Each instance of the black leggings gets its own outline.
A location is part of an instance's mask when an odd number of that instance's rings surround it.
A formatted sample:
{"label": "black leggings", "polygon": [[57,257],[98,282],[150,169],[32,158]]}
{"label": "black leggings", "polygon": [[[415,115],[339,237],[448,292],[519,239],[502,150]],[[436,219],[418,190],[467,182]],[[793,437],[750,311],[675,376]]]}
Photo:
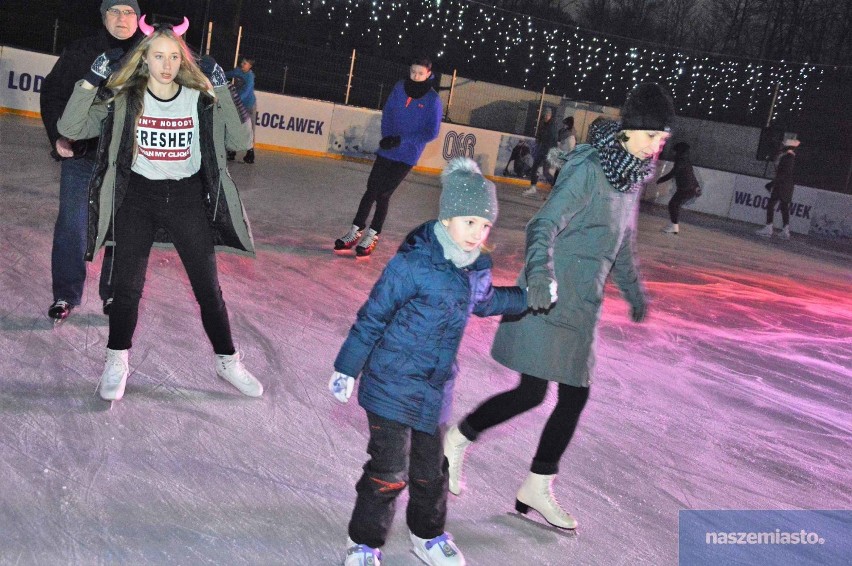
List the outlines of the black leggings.
{"label": "black leggings", "polygon": [[785,200],[780,197],[774,190],[767,204],[766,220],[766,224],[772,224],[774,220],[774,215],[775,209],[779,202],[781,203],[780,209],[782,217],[783,225],[786,226],[789,224],[789,219],[791,199]]}
{"label": "black leggings", "polygon": [[677,190],[671,198],[668,204],[668,209],[670,217],[671,223],[678,224],[679,213],[683,203],[695,196],[695,193],[691,191],[685,191]]}
{"label": "black leggings", "polygon": [[412,166],[402,162],[390,160],[381,156],[377,156],[367,182],[367,189],[360,202],[353,224],[363,230],[367,225],[367,218],[375,202],[376,208],[370,227],[377,233],[381,233],[384,222],[388,212],[390,198],[412,168]]}
{"label": "black leggings", "polygon": [[[589,387],[576,387],[560,383],[558,387],[558,401],[543,430],[530,472],[543,475],[553,475],[557,473],[559,462],[571,439],[578,423],[579,417],[587,401],[589,394]],[[492,427],[502,423],[541,404],[545,397],[549,381],[522,373],[520,383],[516,388],[499,394],[485,401],[459,424],[459,428],[463,435],[470,440],[476,440],[479,434]]]}
{"label": "black leggings", "polygon": [[183,264],[196,299],[200,307],[203,326],[216,354],[232,355],[234,350],[228,316],[219,284],[213,238],[203,202],[200,174],[180,180],[153,181],[131,172],[126,196],[116,214],[114,225],[115,240],[113,285],[114,299],[110,312],[108,348],[115,350],[130,349],[138,317],[138,309],[145,281],[150,251],[159,229],[167,230]]}

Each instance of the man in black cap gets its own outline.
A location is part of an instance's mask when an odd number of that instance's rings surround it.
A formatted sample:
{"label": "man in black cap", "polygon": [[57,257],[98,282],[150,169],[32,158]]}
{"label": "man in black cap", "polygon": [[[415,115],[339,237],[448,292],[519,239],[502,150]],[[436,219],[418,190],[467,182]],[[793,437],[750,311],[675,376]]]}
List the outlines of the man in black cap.
{"label": "man in black cap", "polygon": [[[137,0],[104,0],[100,7],[104,28],[95,35],[78,40],[67,46],[44,81],[40,97],[41,115],[51,144],[53,157],[61,162],[60,195],[59,211],[54,230],[51,267],[52,273],[53,300],[47,315],[57,322],[65,319],[74,307],[81,303],[86,274],[84,257],[87,233],[88,184],[94,170],[98,139],[75,141],[62,137],[57,130],[57,123],[72,93],[75,83],[84,77],[89,70],[94,59],[100,54],[111,49],[122,48],[126,54],[141,36],[138,30],[139,6]],[[104,314],[108,314],[111,298],[110,275],[112,259],[111,249],[107,249],[104,255],[99,292],[103,305]]]}

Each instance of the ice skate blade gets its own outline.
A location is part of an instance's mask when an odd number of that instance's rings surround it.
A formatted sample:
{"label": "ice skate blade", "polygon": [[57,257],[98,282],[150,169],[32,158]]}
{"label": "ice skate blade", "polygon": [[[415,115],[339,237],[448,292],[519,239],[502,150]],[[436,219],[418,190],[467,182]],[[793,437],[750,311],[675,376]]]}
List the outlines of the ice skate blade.
{"label": "ice skate blade", "polygon": [[578,536],[577,528],[570,529],[557,527],[547,522],[541,522],[531,518],[517,511],[509,511],[506,515],[513,517],[537,527],[542,530],[554,533],[567,538],[572,538]]}

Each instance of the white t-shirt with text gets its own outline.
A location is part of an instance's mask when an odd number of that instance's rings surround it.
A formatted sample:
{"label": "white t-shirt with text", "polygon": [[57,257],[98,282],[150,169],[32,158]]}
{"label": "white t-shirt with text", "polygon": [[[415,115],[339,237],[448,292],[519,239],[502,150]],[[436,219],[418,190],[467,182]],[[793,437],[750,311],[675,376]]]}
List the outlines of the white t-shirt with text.
{"label": "white t-shirt with text", "polygon": [[180,86],[175,96],[169,100],[159,99],[147,90],[143,101],[144,109],[142,115],[138,120],[136,131],[137,155],[131,168],[134,172],[151,180],[178,180],[194,175],[201,168],[201,158],[199,138],[198,101],[199,91]]}

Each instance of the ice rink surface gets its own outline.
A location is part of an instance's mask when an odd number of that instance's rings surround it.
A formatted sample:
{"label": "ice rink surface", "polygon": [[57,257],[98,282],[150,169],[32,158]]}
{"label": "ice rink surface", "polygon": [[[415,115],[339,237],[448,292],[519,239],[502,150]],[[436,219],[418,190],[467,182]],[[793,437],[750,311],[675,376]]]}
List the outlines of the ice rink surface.
{"label": "ice rink surface", "polygon": [[[262,399],[248,399],[215,376],[212,353],[180,262],[173,251],[154,250],[130,360],[131,372],[124,400],[109,405],[95,394],[108,333],[97,292],[98,261],[91,265],[83,303],[59,329],[44,315],[51,301],[50,248],[58,201],[59,166],[50,157],[41,121],[0,114],[0,354],[0,565],[127,564],[332,565],[342,561],[355,484],[366,458],[367,418],[355,400],[342,406],[325,389],[334,357],[370,288],[408,230],[435,216],[439,191],[438,176],[412,173],[396,193],[378,249],[368,260],[333,254],[330,244],[347,230],[366,182],[370,165],[260,151],[255,166],[234,162],[231,168],[251,221],[258,250],[257,260],[219,254],[220,278],[235,338],[247,366],[268,387]],[[624,565],[677,563],[678,509],[851,509],[852,409],[852,255],[848,247],[830,246],[796,235],[788,242],[753,237],[754,226],[685,213],[678,237],[659,233],[667,221],[661,208],[649,207],[640,214],[639,258],[653,304],[645,324],[633,324],[617,291],[609,285],[598,336],[598,366],[589,401],[555,484],[556,497],[580,522],[576,534],[559,534],[509,514],[555,396],[555,388],[541,407],[488,432],[467,452],[465,493],[449,500],[448,528],[471,565]],[[490,359],[489,351],[498,319],[472,319],[460,350],[454,421],[492,394],[514,386],[518,376]],[[497,284],[512,284],[522,263],[523,227],[541,203],[521,198],[519,186],[499,185],[501,212],[491,237]],[[419,564],[409,548],[402,495],[383,563],[387,566]]]}

